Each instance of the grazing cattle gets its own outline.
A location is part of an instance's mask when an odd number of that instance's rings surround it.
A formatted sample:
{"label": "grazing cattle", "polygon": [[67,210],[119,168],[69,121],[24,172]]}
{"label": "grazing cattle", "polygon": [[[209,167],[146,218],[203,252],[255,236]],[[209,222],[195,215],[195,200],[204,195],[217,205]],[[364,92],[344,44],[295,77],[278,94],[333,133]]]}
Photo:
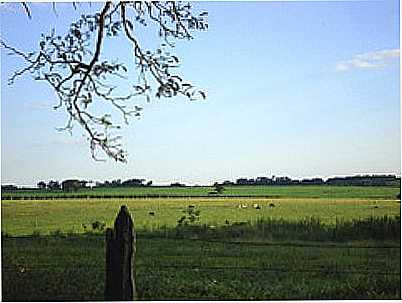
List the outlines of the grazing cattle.
{"label": "grazing cattle", "polygon": [[244,209],[248,207],[247,204],[241,204],[238,206],[240,209]]}
{"label": "grazing cattle", "polygon": [[155,214],[155,212],[151,211],[153,212],[149,212],[149,214],[150,216],[154,216]]}
{"label": "grazing cattle", "polygon": [[253,208],[257,209],[261,209],[260,205],[255,203],[254,205],[253,203]]}
{"label": "grazing cattle", "polygon": [[271,208],[275,207],[275,204],[274,203],[270,203],[269,206]]}

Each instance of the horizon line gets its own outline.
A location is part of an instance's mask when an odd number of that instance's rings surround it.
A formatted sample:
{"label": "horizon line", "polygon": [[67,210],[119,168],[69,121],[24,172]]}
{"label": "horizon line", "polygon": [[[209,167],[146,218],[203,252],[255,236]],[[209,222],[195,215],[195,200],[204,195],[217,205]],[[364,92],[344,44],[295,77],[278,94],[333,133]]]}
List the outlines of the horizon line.
{"label": "horizon line", "polygon": [[[243,177],[236,177],[233,181],[228,178],[220,178],[225,180],[221,181],[217,181],[213,180],[207,183],[201,182],[184,181],[182,180],[178,181],[175,179],[172,181],[163,181],[159,183],[155,183],[150,177],[149,179],[141,177],[133,177],[126,179],[117,178],[107,179],[102,181],[96,180],[87,180],[91,183],[110,181],[121,179],[123,181],[133,179],[142,179],[150,181],[153,181],[152,186],[168,186],[174,183],[181,183],[186,185],[184,186],[209,186],[216,182],[221,183],[227,181],[234,182],[239,179],[254,179],[262,177],[272,178],[277,177],[287,177],[293,180],[302,180],[304,179],[309,180],[318,178],[322,179],[326,181],[331,178],[344,177],[369,176],[393,176],[397,178],[401,178],[401,174],[393,173],[357,173],[353,174],[342,175],[338,174],[330,175],[325,177],[317,175],[313,176],[296,177],[288,175],[279,175],[271,174],[271,177],[265,176]],[[1,186],[10,185],[16,186],[20,188],[29,188],[36,187],[38,183],[30,185],[13,182],[7,182],[3,183],[1,179],[0,180]],[[60,182],[67,180],[75,179],[80,180],[85,180],[85,178],[71,177],[60,180],[54,180]],[[49,178],[48,182],[53,180]],[[37,180],[40,182],[45,180]]]}

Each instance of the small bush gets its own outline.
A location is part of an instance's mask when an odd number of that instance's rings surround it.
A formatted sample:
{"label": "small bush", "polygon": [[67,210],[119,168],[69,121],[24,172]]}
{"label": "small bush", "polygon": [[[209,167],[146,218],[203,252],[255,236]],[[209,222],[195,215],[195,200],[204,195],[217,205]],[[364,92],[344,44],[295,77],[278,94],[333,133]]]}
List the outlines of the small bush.
{"label": "small bush", "polygon": [[182,211],[184,215],[178,219],[176,229],[176,236],[181,237],[185,234],[191,237],[192,237],[196,236],[198,239],[198,235],[203,232],[205,228],[199,225],[199,222],[200,210],[196,209],[194,205],[189,205],[187,209]]}
{"label": "small bush", "polygon": [[106,227],[106,223],[98,221],[96,221],[91,223],[92,228],[94,231],[98,231],[102,232],[105,228]]}
{"label": "small bush", "polygon": [[182,211],[185,215],[180,218],[177,222],[178,223],[177,226],[179,227],[191,225],[195,225],[199,221],[200,211],[201,210],[197,210],[193,205],[190,205],[187,209]]}

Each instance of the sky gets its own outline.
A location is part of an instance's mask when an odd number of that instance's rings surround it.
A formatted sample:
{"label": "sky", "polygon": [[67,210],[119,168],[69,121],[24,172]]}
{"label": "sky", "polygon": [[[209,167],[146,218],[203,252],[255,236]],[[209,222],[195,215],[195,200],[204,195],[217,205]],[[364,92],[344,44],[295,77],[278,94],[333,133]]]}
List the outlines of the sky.
{"label": "sky", "polygon": [[[1,183],[31,186],[42,180],[63,180],[71,178],[99,181],[116,179],[143,178],[158,184],[178,182],[194,185],[262,176],[288,176],[294,178],[328,177],[361,174],[401,174],[399,47],[399,1],[390,1],[272,2],[195,2],[194,9],[208,12],[209,30],[195,33],[193,41],[179,41],[173,51],[181,58],[180,74],[208,93],[205,101],[189,101],[183,98],[152,100],[148,103],[142,99],[131,101],[144,107],[141,119],[132,119],[121,133],[124,147],[128,153],[128,163],[124,164],[109,160],[103,162],[93,161],[83,130],[76,126],[71,134],[55,129],[65,125],[67,116],[64,111],[51,109],[58,102],[54,92],[44,83],[37,82],[28,74],[20,78],[11,86],[6,84],[13,71],[24,65],[20,59],[1,49]],[[84,12],[95,10],[101,4],[83,4],[75,11],[71,4],[57,4],[57,15],[52,11],[51,4],[32,3],[32,19],[28,19],[19,5],[9,3],[0,5],[1,39],[26,52],[36,50],[41,32],[47,33],[54,27],[57,33],[65,34],[68,25]],[[129,60],[130,46],[123,40],[106,42],[102,57]],[[141,36],[150,43],[155,42],[153,33]],[[131,69],[132,77],[136,75],[135,69]]]}

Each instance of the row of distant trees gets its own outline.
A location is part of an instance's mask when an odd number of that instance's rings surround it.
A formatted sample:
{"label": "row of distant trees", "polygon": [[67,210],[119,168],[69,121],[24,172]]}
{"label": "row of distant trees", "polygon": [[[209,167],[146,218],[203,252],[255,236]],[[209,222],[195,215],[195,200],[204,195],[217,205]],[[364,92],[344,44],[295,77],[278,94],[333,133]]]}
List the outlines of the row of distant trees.
{"label": "row of distant trees", "polygon": [[[65,180],[61,182],[52,180],[48,182],[41,181],[37,183],[37,188],[43,190],[66,190],[64,191],[76,190],[80,188],[84,188],[87,187],[88,181],[83,180],[69,179],[70,180]],[[2,185],[1,188],[4,191],[22,190],[27,189],[33,189],[31,188],[21,188],[14,185]]]}
{"label": "row of distant trees", "polygon": [[95,183],[95,187],[133,187],[150,186],[152,185],[152,181],[146,181],[146,179],[142,179],[132,178],[134,179],[130,179],[123,181],[120,179],[118,179],[110,181],[106,180],[105,182],[97,182]]}
{"label": "row of distant trees", "polygon": [[[37,188],[43,190],[54,190],[73,191],[77,190],[81,188],[101,188],[124,187],[149,187],[153,185],[153,181],[144,179],[134,178],[122,181],[121,179],[109,180],[102,182],[95,182],[91,181],[74,179],[70,179],[62,181],[57,181],[51,180],[47,182],[43,181],[39,181],[37,184]],[[27,189],[25,188],[20,188],[14,185],[2,185],[1,188],[4,191],[10,191],[22,189]],[[174,182],[168,186],[175,187],[185,187],[186,185],[178,182]]]}
{"label": "row of distant trees", "polygon": [[70,180],[65,180],[61,182],[52,180],[47,183],[43,181],[38,182],[37,186],[39,189],[46,190],[44,189],[53,190],[61,190],[59,189],[66,191],[75,190],[86,187],[89,182],[84,180],[68,179]]}
{"label": "row of distant trees", "polygon": [[151,186],[153,181],[147,181],[147,183],[145,179],[137,179],[133,178],[135,179],[130,179],[123,181],[120,179],[109,181],[107,180],[103,182],[95,182],[90,181],[73,179],[65,180],[61,182],[52,180],[47,183],[43,181],[37,182],[37,188],[44,190],[61,190],[66,191],[77,190],[81,188],[85,188],[89,187],[91,188],[96,187],[100,188],[121,187],[132,187]]}
{"label": "row of distant trees", "polygon": [[[146,179],[137,179],[133,178],[135,179],[130,179],[123,181],[121,179],[111,180],[113,181],[97,182],[95,183],[95,187],[149,187],[153,185],[153,181],[151,180],[147,181]],[[182,183],[176,182],[169,184],[170,187],[185,187],[186,185]]]}
{"label": "row of distant trees", "polygon": [[[246,179],[248,178],[239,178],[234,182],[230,181],[226,181],[219,183],[215,182],[213,186],[219,194],[224,186],[262,185],[327,185],[350,186],[400,186],[401,182],[401,178],[394,175],[364,175],[362,176],[358,176],[336,177],[325,180],[321,178],[317,178],[297,180],[286,177],[261,177]],[[101,182],[96,182],[74,179],[65,180],[60,182],[58,181],[50,180],[49,182],[41,181],[37,183],[37,188],[44,190],[54,190],[73,191],[82,188],[95,187],[100,188],[123,187],[150,187],[154,183],[150,180],[134,178],[123,181],[119,179]],[[16,190],[21,189],[14,185],[2,185],[1,187],[3,191],[12,190]],[[184,187],[187,185],[177,182],[169,184],[170,187]]]}
{"label": "row of distant trees", "polygon": [[[259,177],[247,179],[248,178],[238,178],[235,182],[227,181],[220,183],[215,182],[213,186],[217,186],[256,185],[327,185],[350,186],[400,186],[401,178],[394,175],[359,175],[357,176],[352,176],[328,178],[327,181],[321,178],[301,179],[302,180],[292,179],[286,176]],[[57,190],[57,189],[68,190],[86,187],[89,183],[91,187],[150,187],[154,183],[150,180],[133,178],[123,181],[121,179],[111,180],[112,181],[107,180],[103,182],[97,182],[93,183],[89,181],[67,180],[60,183],[57,181],[49,181],[47,184],[42,181],[38,183],[38,188],[42,189]],[[186,185],[182,183],[176,182],[169,185],[172,187],[185,187]]]}
{"label": "row of distant trees", "polygon": [[278,177],[272,176],[272,178],[266,177],[261,177],[246,179],[248,178],[238,178],[235,182],[229,181],[225,181],[220,184],[225,186],[244,185],[329,185],[352,186],[400,186],[401,178],[394,175],[357,175],[359,176],[336,177],[325,180],[321,178],[301,179],[303,180],[292,179],[288,177]]}

